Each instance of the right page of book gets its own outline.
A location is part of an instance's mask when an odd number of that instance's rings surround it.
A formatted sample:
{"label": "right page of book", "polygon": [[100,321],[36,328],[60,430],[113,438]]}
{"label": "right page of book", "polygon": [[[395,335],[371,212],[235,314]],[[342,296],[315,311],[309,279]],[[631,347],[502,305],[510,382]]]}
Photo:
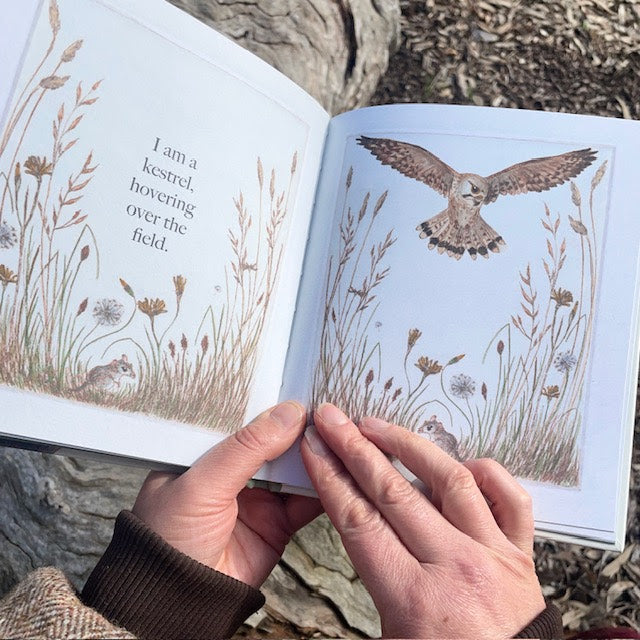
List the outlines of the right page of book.
{"label": "right page of book", "polygon": [[638,357],[638,253],[640,226],[636,152],[640,135],[637,123],[601,118],[470,107],[410,105],[366,109],[341,116],[332,121],[282,397],[296,397],[313,405],[330,400],[356,419],[367,414],[385,418],[429,439],[460,460],[481,457],[495,458],[522,481],[533,497],[537,530],[555,536],[620,547],[624,534]]}

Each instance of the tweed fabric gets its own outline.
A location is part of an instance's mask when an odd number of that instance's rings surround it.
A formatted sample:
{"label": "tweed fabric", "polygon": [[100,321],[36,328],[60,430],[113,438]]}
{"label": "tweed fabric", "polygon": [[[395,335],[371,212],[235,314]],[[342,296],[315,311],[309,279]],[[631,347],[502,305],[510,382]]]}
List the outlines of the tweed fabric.
{"label": "tweed fabric", "polygon": [[0,638],[59,639],[71,640],[76,639],[108,640],[133,639],[133,635],[127,631],[112,624],[93,609],[80,603],[75,591],[63,573],[53,568],[42,568],[31,573],[10,592],[0,603]]}

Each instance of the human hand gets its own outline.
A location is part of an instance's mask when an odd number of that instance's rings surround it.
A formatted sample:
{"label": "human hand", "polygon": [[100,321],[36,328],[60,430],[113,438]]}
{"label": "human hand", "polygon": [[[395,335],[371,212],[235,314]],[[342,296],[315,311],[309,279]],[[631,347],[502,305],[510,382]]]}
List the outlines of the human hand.
{"label": "human hand", "polygon": [[260,415],[248,425],[214,447],[182,475],[153,472],[146,478],[132,511],[173,547],[200,562],[223,573],[256,587],[262,584],[280,558],[291,535],[318,515],[322,510],[318,500],[301,496],[276,494],[264,489],[248,489],[245,485],[265,462],[276,458],[287,450],[304,429],[305,412],[302,406],[293,402],[285,402]]}
{"label": "human hand", "polygon": [[[473,460],[462,464],[452,459],[434,444],[405,429],[373,418],[364,418],[358,428],[335,406],[324,404],[315,413],[315,428],[308,428],[301,448],[305,465],[326,512],[341,535],[345,547],[381,615],[383,636],[397,638],[453,637],[496,638],[514,636],[546,608],[532,560],[533,522],[530,498],[505,469],[492,460]],[[430,499],[411,484],[392,466],[385,453],[394,455],[428,487]]]}

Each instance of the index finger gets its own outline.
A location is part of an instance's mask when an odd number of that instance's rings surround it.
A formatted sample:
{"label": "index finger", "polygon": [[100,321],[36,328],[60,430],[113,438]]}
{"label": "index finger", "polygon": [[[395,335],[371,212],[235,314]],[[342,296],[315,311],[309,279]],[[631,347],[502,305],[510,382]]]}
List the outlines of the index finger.
{"label": "index finger", "polygon": [[413,473],[424,482],[430,491],[430,498],[448,522],[462,532],[484,545],[492,548],[505,542],[506,538],[496,521],[471,471],[459,462],[453,459],[433,443],[403,428],[375,418],[363,418],[360,425],[361,432],[377,446],[386,452],[394,455]]}

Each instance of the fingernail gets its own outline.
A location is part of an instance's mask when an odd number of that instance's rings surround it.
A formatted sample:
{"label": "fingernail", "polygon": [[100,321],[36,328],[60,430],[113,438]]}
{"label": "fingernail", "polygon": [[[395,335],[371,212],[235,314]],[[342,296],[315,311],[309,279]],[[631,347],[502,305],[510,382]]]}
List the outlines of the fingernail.
{"label": "fingernail", "polygon": [[323,439],[319,435],[315,426],[311,425],[305,429],[304,437],[314,455],[325,457],[329,455],[330,451]]}
{"label": "fingernail", "polygon": [[339,409],[330,403],[322,403],[317,409],[318,416],[322,419],[325,424],[332,426],[340,426],[349,422],[349,418]]}
{"label": "fingernail", "polygon": [[390,428],[389,427],[389,423],[385,421],[375,417],[368,416],[361,419],[360,426],[366,429],[378,430],[378,431]]}
{"label": "fingernail", "polygon": [[276,406],[270,413],[270,417],[279,424],[284,430],[292,429],[300,424],[302,416],[302,410],[298,404],[291,402],[285,402]]}

